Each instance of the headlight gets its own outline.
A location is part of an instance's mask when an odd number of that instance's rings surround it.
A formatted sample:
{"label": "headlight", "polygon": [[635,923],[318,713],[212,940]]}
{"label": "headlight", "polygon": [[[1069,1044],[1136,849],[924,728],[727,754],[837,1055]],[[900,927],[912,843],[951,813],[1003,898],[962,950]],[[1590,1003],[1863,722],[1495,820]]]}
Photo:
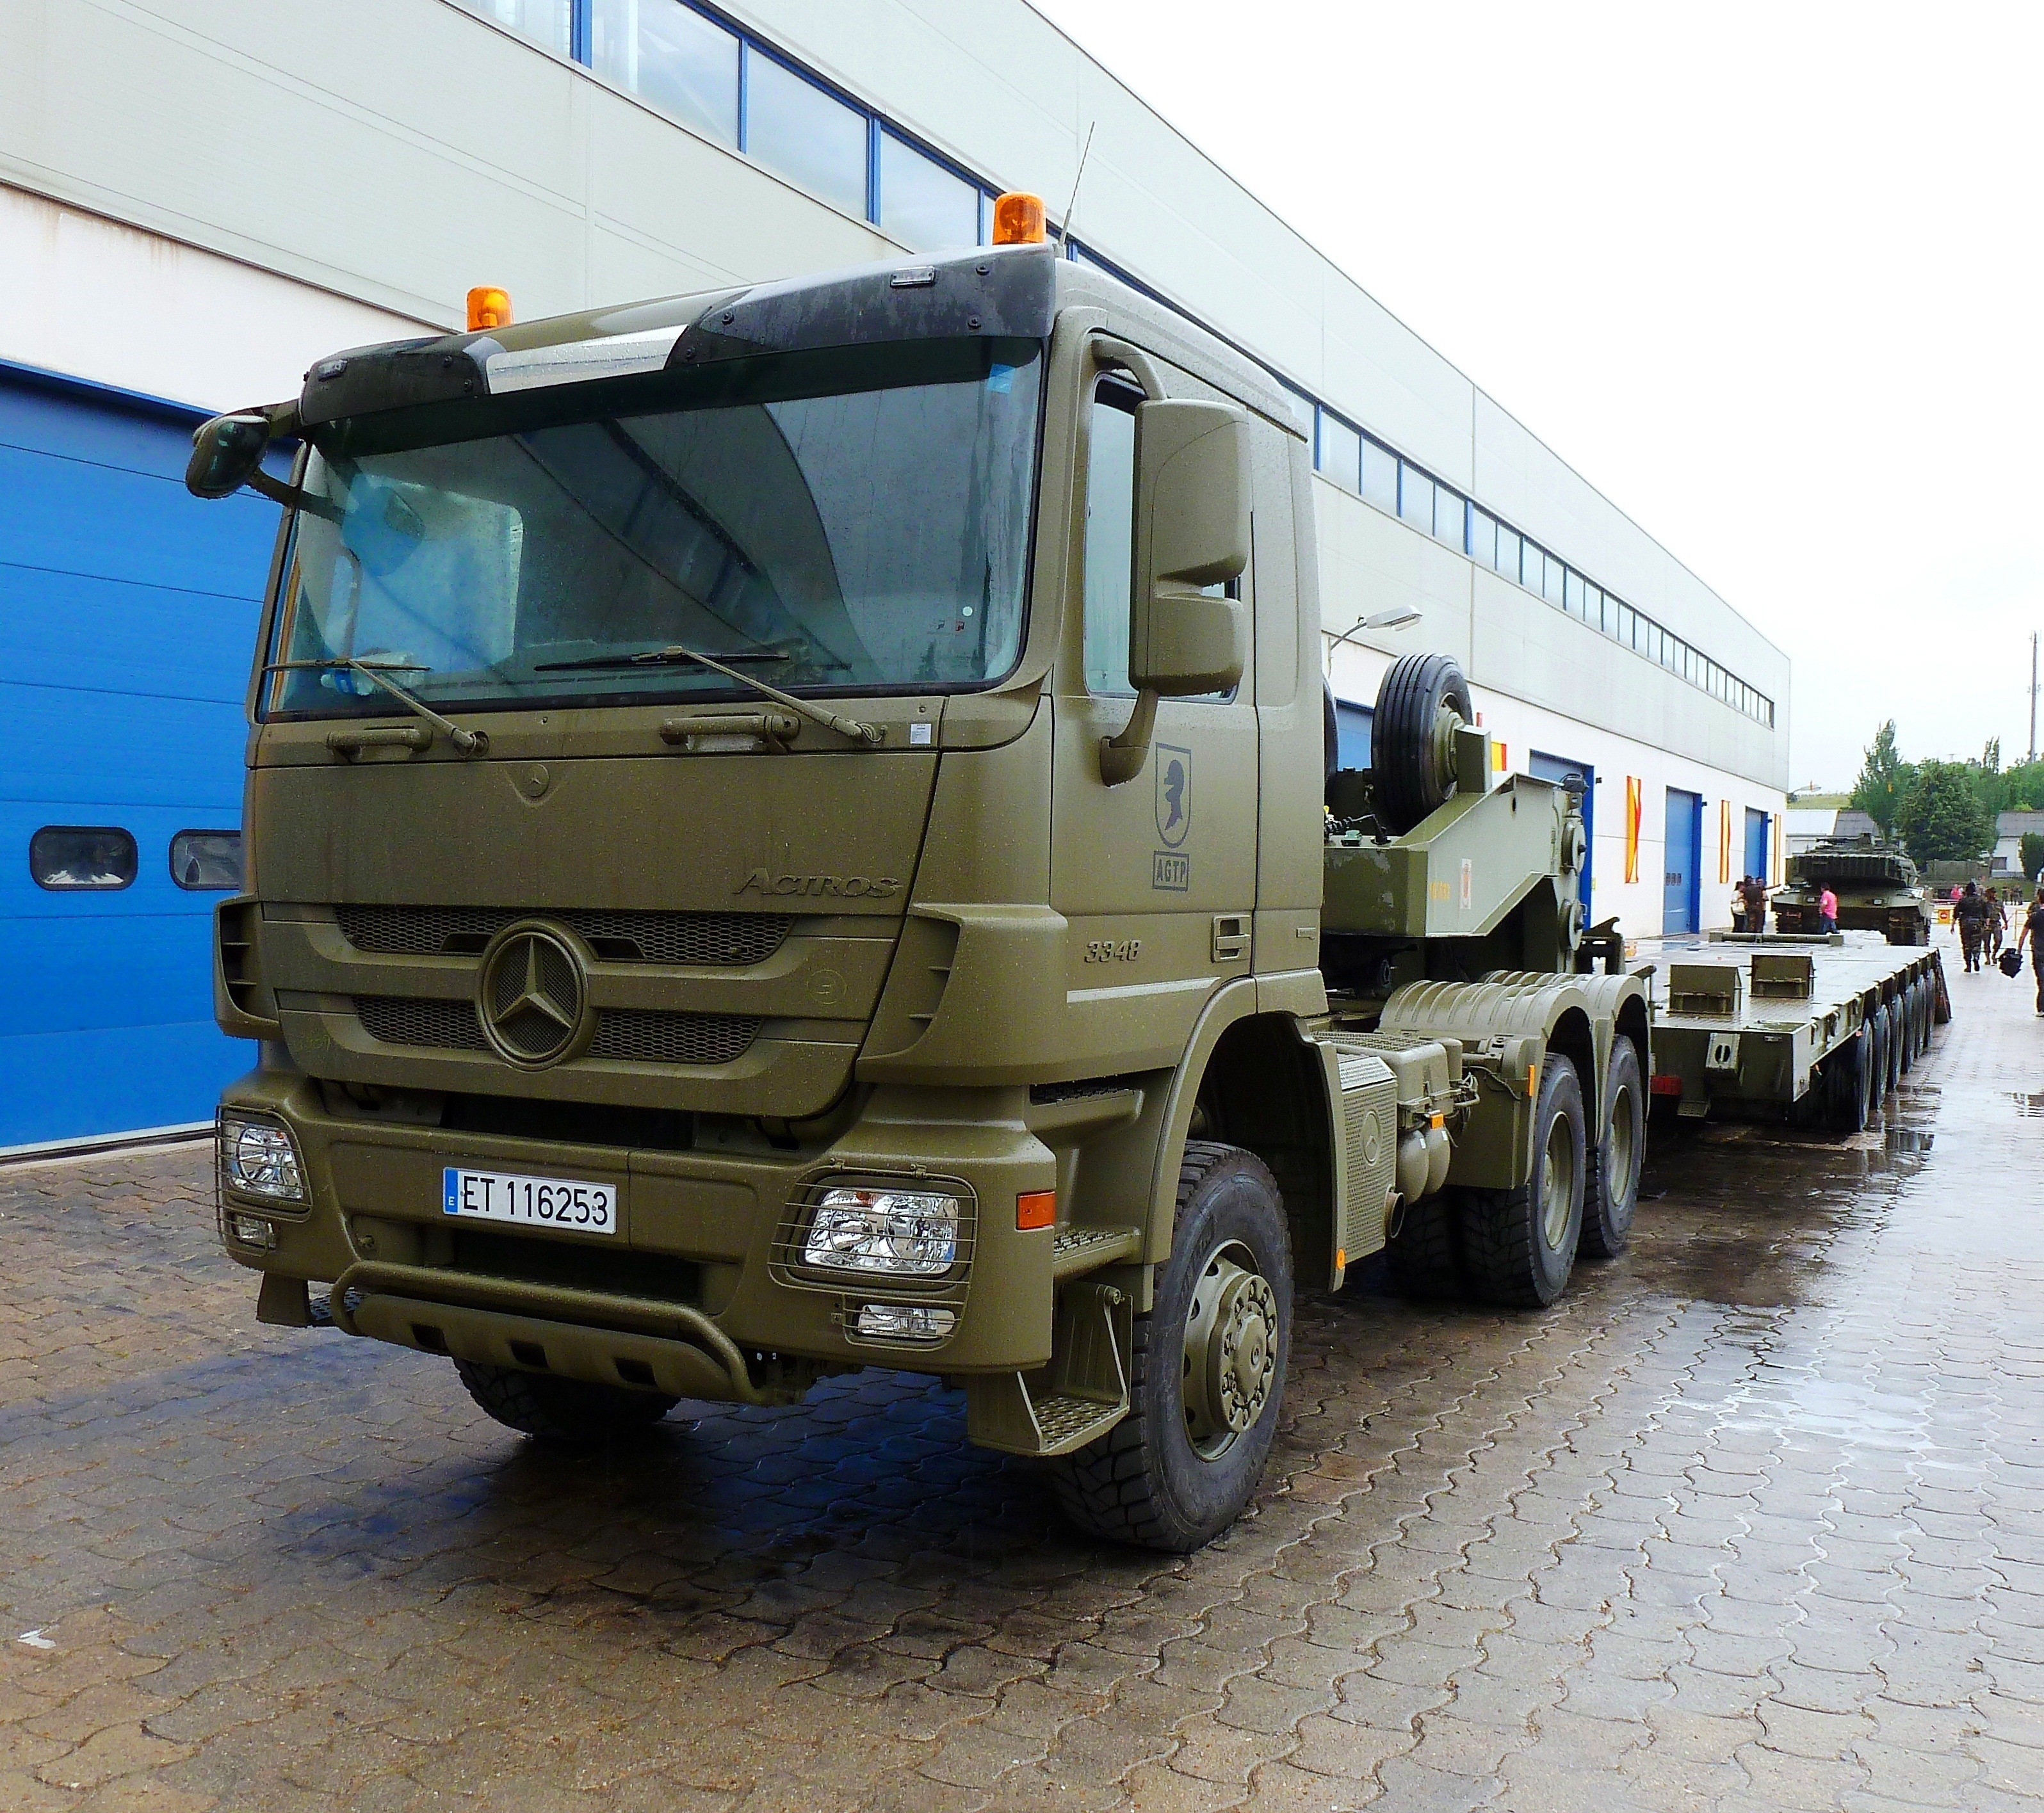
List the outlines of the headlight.
{"label": "headlight", "polygon": [[937,1341],[948,1337],[955,1331],[956,1318],[954,1310],[939,1306],[888,1304],[866,1304],[861,1308],[856,1322],[856,1334],[870,1338],[914,1341]]}
{"label": "headlight", "polygon": [[304,1193],[298,1156],[289,1132],[272,1123],[222,1117],[218,1131],[220,1171],[223,1187],[230,1191],[280,1200],[303,1201]]}
{"label": "headlight", "polygon": [[960,1212],[959,1200],[951,1195],[855,1188],[834,1188],[824,1193],[811,1221],[801,1256],[804,1266],[820,1269],[905,1276],[936,1276],[951,1270],[957,1258]]}

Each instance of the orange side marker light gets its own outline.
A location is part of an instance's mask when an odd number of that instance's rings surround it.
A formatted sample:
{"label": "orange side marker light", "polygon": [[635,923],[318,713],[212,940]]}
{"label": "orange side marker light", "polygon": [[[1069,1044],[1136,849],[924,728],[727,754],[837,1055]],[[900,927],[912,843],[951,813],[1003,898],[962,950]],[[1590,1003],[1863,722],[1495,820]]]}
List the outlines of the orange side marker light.
{"label": "orange side marker light", "polygon": [[1009,192],[998,196],[993,205],[992,238],[995,246],[1046,243],[1047,233],[1043,202],[1039,196],[1023,192]]}
{"label": "orange side marker light", "polygon": [[467,293],[467,330],[478,332],[509,326],[513,319],[512,305],[507,292],[498,286],[486,286],[471,288]]}
{"label": "orange side marker light", "polygon": [[1054,1189],[1019,1193],[1016,1200],[1016,1226],[1018,1230],[1027,1231],[1054,1227],[1056,1221],[1056,1193]]}

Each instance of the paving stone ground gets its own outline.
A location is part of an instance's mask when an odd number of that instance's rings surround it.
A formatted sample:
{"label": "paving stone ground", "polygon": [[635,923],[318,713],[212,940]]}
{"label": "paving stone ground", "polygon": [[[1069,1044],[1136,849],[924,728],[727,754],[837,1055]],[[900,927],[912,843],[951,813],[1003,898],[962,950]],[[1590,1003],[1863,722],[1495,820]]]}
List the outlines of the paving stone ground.
{"label": "paving stone ground", "polygon": [[785,1412],[685,1407],[650,1440],[584,1460],[552,1455],[485,1419],[442,1362],[340,1336],[259,1328],[252,1280],[219,1254],[198,1150],[0,1171],[0,1809],[671,1810],[1335,1809],[2032,1809],[2044,1791],[2044,1031],[2023,978],[1953,974],[1956,1018],[1875,1131],[1846,1142],[1729,1126],[1657,1139],[1635,1248],[1542,1315],[1410,1306],[1365,1282],[1301,1308],[1287,1422],[1254,1510],[1224,1540],[1184,1561],[1089,1547],[1065,1533],[1031,1469],[965,1447],[959,1396],[879,1373],[835,1382]]}

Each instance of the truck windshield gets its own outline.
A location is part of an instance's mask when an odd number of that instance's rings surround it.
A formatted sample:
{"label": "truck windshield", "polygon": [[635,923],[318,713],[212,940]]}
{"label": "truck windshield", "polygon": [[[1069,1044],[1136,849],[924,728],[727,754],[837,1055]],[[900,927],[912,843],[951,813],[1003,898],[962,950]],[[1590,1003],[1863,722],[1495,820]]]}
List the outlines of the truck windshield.
{"label": "truck windshield", "polygon": [[361,417],[317,429],[285,574],[271,712],[313,717],[389,712],[392,701],[342,656],[388,671],[412,693],[439,708],[624,702],[731,694],[730,678],[655,652],[681,644],[736,663],[783,689],[825,693],[969,688],[1001,679],[1017,659],[1022,635],[1041,362],[1036,342],[978,340],[763,358],[607,390],[607,402],[568,388]]}

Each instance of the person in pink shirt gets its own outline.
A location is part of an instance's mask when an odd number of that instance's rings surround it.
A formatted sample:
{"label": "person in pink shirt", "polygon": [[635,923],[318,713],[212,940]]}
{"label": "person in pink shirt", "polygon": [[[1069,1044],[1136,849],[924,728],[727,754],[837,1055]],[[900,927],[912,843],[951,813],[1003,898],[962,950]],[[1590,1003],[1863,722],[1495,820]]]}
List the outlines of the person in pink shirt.
{"label": "person in pink shirt", "polygon": [[1819,934],[1828,935],[1836,931],[1838,906],[1837,896],[1827,884],[1821,892],[1818,905]]}

